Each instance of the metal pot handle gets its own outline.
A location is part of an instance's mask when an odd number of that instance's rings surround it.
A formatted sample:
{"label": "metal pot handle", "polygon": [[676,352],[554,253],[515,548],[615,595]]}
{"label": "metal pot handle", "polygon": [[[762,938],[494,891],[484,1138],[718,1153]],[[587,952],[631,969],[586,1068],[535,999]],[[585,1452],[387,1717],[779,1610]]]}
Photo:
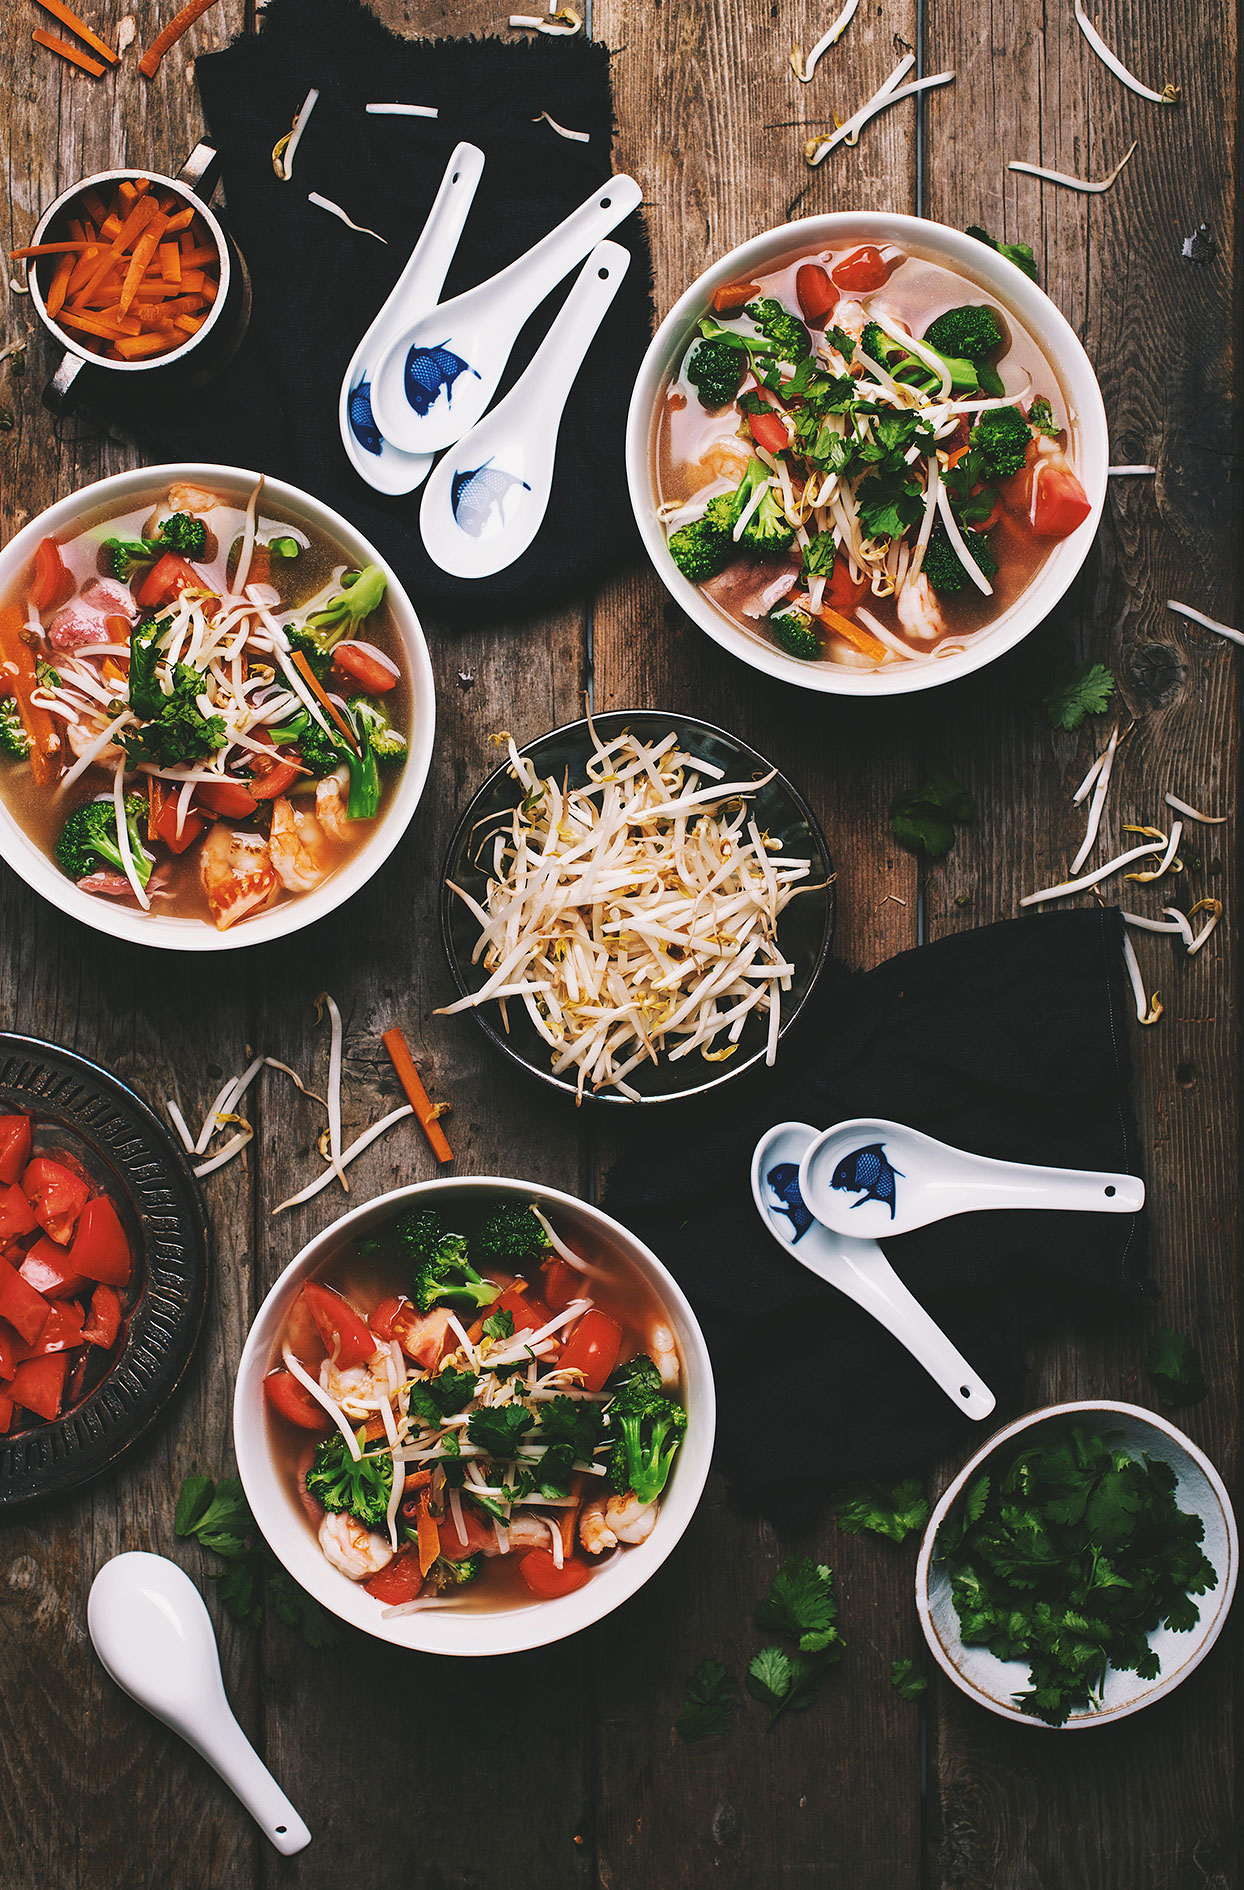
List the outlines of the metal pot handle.
{"label": "metal pot handle", "polygon": [[177,180],[203,198],[205,202],[209,200],[218,180],[220,164],[218,150],[207,139],[198,143],[176,176]]}
{"label": "metal pot handle", "polygon": [[42,396],[43,405],[56,415],[68,414],[76,407],[86,389],[77,385],[80,376],[88,364],[81,356],[67,352],[62,357],[53,375],[44,388]]}

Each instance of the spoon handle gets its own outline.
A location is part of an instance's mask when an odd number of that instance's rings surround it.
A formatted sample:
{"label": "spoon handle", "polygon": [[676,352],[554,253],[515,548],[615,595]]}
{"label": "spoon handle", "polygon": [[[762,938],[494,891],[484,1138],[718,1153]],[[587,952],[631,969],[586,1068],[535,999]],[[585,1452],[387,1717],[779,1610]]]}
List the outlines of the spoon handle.
{"label": "spoon handle", "polygon": [[621,284],[630,263],[630,253],[618,244],[603,241],[591,251],[536,353],[508,398],[539,415],[540,434],[547,443],[555,442],[562,411],[588,349]]}
{"label": "spoon handle", "polygon": [[983,1209],[993,1208],[1130,1214],[1140,1211],[1145,1201],[1145,1183],[1135,1175],[1105,1171],[1087,1171],[998,1162],[985,1172],[979,1198],[969,1205]]}
{"label": "spoon handle", "polygon": [[568,273],[581,260],[642,202],[642,189],[633,177],[619,173],[608,180],[561,223],[523,255],[496,276],[492,285],[499,301],[512,295],[517,306],[527,313],[535,309]]}
{"label": "spoon handle", "polygon": [[185,1738],[221,1776],[278,1851],[287,1856],[301,1850],[311,1842],[311,1831],[243,1733],[222,1694],[216,1709],[192,1726],[179,1726]]}
{"label": "spoon handle", "polygon": [[448,269],[456,250],[484,168],[484,152],[468,142],[460,142],[450,157],[434,202],[411,254],[381,312],[386,332],[432,308],[438,301]]}

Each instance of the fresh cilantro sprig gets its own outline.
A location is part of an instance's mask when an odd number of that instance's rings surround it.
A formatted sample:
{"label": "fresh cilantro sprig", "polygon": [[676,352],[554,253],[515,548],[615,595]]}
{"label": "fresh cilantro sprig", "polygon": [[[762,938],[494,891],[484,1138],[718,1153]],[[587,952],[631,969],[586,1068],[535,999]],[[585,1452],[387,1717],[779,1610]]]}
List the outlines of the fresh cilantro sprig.
{"label": "fresh cilantro sprig", "polygon": [[1098,716],[1107,713],[1116,685],[1113,673],[1100,663],[1084,661],[1079,663],[1061,662],[1054,665],[1039,678],[1035,692],[1045,708],[1054,727],[1069,731],[1079,728],[1088,715]]}
{"label": "fresh cilantro sprig", "polygon": [[196,1539],[202,1547],[225,1560],[224,1569],[210,1572],[223,1606],[236,1619],[256,1628],[262,1623],[265,1602],[280,1619],[299,1629],[308,1646],[319,1648],[334,1644],[340,1635],[335,1621],[280,1565],[262,1540],[239,1479],[231,1477],[215,1480],[201,1473],[185,1478],[175,1507],[174,1530],[179,1537]]}
{"label": "fresh cilantro sprig", "polygon": [[771,1709],[770,1727],[786,1709],[803,1710],[815,1703],[828,1668],[841,1658],[845,1644],[837,1626],[837,1603],[830,1566],[795,1556],[782,1565],[756,1609],[757,1624],[796,1643],[795,1653],[774,1645],[761,1650],[749,1664],[747,1686],[753,1696]]}
{"label": "fresh cilantro sprig", "polygon": [[515,1457],[519,1443],[533,1425],[532,1415],[520,1405],[512,1403],[504,1406],[476,1409],[468,1419],[467,1432],[469,1440],[493,1457],[505,1461]]}
{"label": "fresh cilantro sprig", "polygon": [[1158,1388],[1159,1401],[1166,1407],[1199,1403],[1206,1397],[1208,1391],[1199,1350],[1188,1337],[1164,1325],[1154,1333],[1146,1358],[1146,1369]]}
{"label": "fresh cilantro sprig", "polygon": [[749,1664],[747,1686],[753,1697],[771,1709],[770,1728],[786,1709],[805,1710],[816,1702],[824,1676],[825,1662],[811,1657],[786,1651],[776,1645],[763,1648]]}
{"label": "fresh cilantro sprig", "polygon": [[905,1700],[916,1700],[926,1692],[928,1685],[928,1676],[921,1664],[907,1656],[893,1660],[891,1665],[890,1678],[892,1687]]}
{"label": "fresh cilantro sprig", "polygon": [[675,1722],[676,1730],[688,1745],[710,1737],[725,1736],[732,1729],[737,1690],[735,1681],[721,1662],[711,1658],[705,1660],[687,1679],[683,1706]]}
{"label": "fresh cilantro sprig", "polygon": [[1037,264],[1031,246],[1026,244],[1007,244],[996,239],[980,226],[968,226],[965,233],[986,245],[1012,262],[1035,282],[1038,278]]}
{"label": "fresh cilantro sprig", "polygon": [[839,1527],[853,1534],[869,1531],[899,1543],[928,1522],[930,1507],[918,1479],[910,1478],[887,1490],[878,1480],[859,1480],[844,1486],[836,1498],[835,1509]]}
{"label": "fresh cilantro sprig", "polygon": [[969,820],[975,815],[975,803],[942,762],[935,760],[930,765],[927,781],[921,788],[904,792],[894,799],[890,809],[893,835],[904,846],[933,858],[942,858],[954,845],[956,824]]}

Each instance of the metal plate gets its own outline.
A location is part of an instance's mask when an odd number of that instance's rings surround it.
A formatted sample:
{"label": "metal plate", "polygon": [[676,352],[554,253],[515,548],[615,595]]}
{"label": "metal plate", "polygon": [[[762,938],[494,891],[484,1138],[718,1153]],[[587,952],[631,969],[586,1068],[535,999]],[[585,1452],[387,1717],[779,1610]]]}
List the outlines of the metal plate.
{"label": "metal plate", "polygon": [[35,1150],[67,1147],[115,1200],[137,1248],[134,1282],[126,1296],[126,1336],[103,1376],[67,1414],[0,1439],[0,1509],[63,1493],[97,1478],[150,1429],[175,1393],[197,1345],[205,1309],[210,1268],[207,1224],[198,1187],[180,1148],[145,1102],[112,1075],[74,1053],[36,1039],[0,1032],[0,1113],[28,1112],[35,1120]]}

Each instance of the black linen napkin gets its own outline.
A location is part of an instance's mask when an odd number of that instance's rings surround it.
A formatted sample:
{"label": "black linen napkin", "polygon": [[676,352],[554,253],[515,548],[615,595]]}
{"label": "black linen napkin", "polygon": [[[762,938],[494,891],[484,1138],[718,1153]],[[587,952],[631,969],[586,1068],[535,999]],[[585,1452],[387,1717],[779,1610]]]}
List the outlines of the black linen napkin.
{"label": "black linen napkin", "polygon": [[855,1116],[878,1115],[909,1124],[955,1146],[1002,1159],[1142,1173],[1140,1145],[1129,1102],[1128,1008],[1117,910],[1064,912],[1005,922],[902,954],[864,975],[829,967],[814,1018],[801,1020],[796,1042],[757,1086],[723,1091],[712,1116],[671,1122],[664,1108],[612,1170],[602,1205],[649,1243],[683,1285],[703,1326],[718,1383],[718,1462],[742,1502],[793,1524],[810,1518],[842,1478],[907,1474],[949,1448],[966,1448],[1023,1407],[1026,1343],[1067,1322],[1097,1317],[1146,1291],[1144,1216],[1002,1212],[956,1217],[881,1244],[895,1269],[994,1391],[998,1412],[982,1426],[962,1416],[898,1343],[863,1311],[785,1256],[755,1214],[749,1177],[752,1149],[763,1130],[786,1118],[823,1126]]}
{"label": "black linen napkin", "polygon": [[[634,214],[612,236],[631,252],[631,265],[574,385],[564,416],[549,511],[534,544],[510,570],[473,583],[448,577],[429,561],[417,529],[422,489],[399,498],[382,498],[356,474],[343,452],[337,418],[340,384],[354,350],[410,255],[455,144],[465,139],[482,148],[487,162],[441,299],[480,283],[523,253],[611,175],[612,103],[606,47],[580,39],[399,40],[354,0],[270,0],[260,33],[197,61],[196,71],[210,135],[221,153],[227,220],[249,266],[254,294],[250,329],[234,362],[206,389],[178,396],[137,391],[132,377],[110,408],[151,454],[249,466],[300,485],[345,514],[389,558],[419,607],[464,625],[543,611],[585,587],[637,543],[624,477],[623,442],[628,399],[651,329],[651,264],[642,220]],[[313,86],[320,94],[297,150],[291,182],[276,179],[270,154]],[[499,392],[516,379],[546,331],[577,270],[527,323]],[[306,199],[313,189],[389,240],[358,234]],[[434,105],[437,119],[368,115],[368,102]],[[539,115],[545,110],[567,128],[589,132],[588,143],[564,140]]]}

